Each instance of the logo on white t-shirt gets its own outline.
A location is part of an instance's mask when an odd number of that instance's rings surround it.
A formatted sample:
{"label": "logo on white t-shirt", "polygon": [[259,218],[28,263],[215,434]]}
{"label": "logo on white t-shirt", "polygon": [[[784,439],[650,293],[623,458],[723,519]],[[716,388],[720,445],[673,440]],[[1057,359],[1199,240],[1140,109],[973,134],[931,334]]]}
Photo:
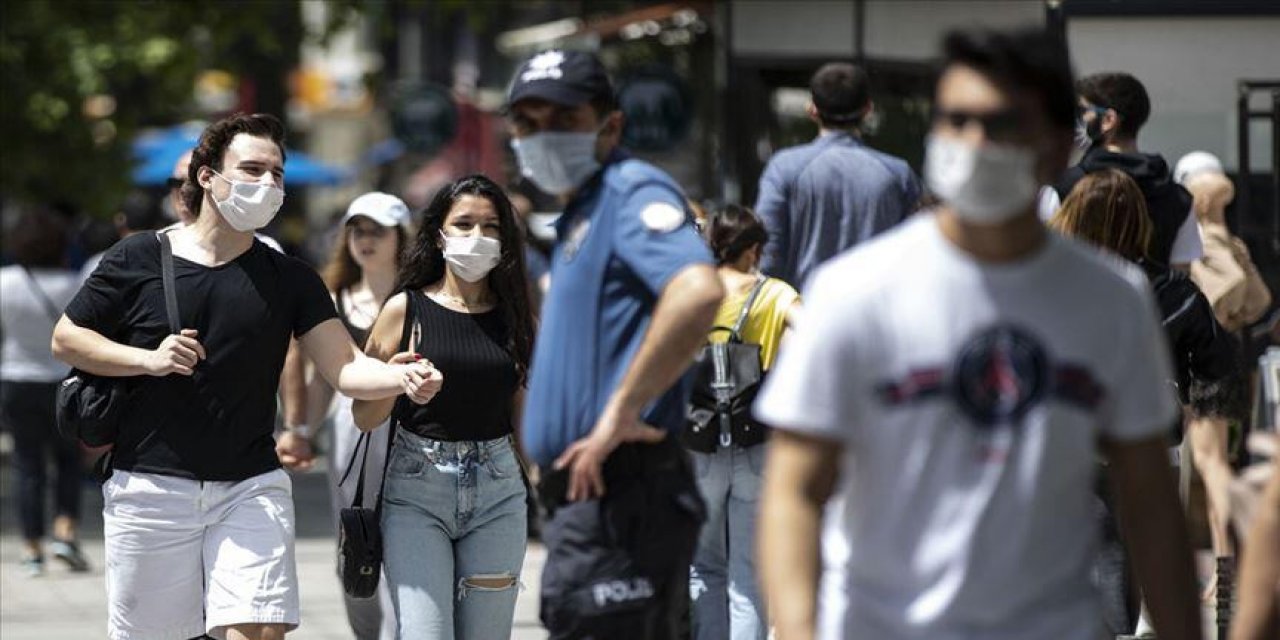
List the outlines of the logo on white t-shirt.
{"label": "logo on white t-shirt", "polygon": [[1049,382],[1048,359],[1041,344],[1028,333],[1010,325],[998,325],[980,333],[965,343],[959,351],[955,366],[955,397],[958,405],[971,419],[977,427],[988,428],[1003,424],[1016,425],[1029,409],[1043,398]]}
{"label": "logo on white t-shirt", "polygon": [[998,426],[1017,426],[1029,410],[1048,397],[1091,411],[1097,409],[1105,394],[1103,387],[1087,368],[1069,363],[1053,362],[1039,340],[1030,332],[1012,325],[1000,324],[984,329],[966,341],[959,349],[952,365],[916,368],[903,378],[884,382],[878,388],[879,397],[886,405],[895,406],[937,399],[953,401],[979,430],[986,431]]}

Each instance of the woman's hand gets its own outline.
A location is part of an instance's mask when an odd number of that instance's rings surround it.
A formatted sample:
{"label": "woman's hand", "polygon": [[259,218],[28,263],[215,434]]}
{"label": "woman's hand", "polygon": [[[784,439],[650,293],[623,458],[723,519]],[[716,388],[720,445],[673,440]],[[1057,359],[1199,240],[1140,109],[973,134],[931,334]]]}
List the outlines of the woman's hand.
{"label": "woman's hand", "polygon": [[424,359],[418,354],[411,352],[402,352],[396,354],[389,360],[389,364],[403,367],[403,385],[407,396],[416,404],[423,405],[428,403],[441,389],[443,382],[443,374],[428,360]]}

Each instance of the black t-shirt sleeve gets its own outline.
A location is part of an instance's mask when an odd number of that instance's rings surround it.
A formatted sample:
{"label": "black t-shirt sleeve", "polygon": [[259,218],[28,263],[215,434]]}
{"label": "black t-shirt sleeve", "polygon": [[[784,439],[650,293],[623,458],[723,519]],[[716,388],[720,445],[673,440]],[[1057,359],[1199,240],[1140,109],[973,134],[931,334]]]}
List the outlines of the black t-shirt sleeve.
{"label": "black t-shirt sleeve", "polygon": [[288,289],[297,292],[297,311],[294,318],[293,333],[294,337],[301,337],[317,325],[329,319],[338,317],[333,299],[319,275],[307,265],[295,259],[289,258],[290,263]]}
{"label": "black t-shirt sleeve", "polygon": [[106,252],[99,264],[64,310],[67,317],[78,326],[91,329],[109,338],[116,334],[127,311],[127,296],[130,289],[136,286],[148,273],[139,250],[141,242],[156,241],[147,234],[140,234],[117,243]]}

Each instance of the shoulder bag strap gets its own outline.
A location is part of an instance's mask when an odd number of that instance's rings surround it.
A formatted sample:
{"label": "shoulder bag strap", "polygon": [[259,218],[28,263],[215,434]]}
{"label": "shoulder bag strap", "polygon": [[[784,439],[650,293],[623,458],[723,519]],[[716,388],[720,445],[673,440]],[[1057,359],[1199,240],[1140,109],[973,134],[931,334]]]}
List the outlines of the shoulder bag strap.
{"label": "shoulder bag strap", "polygon": [[178,334],[181,330],[181,326],[176,296],[176,288],[174,270],[174,262],[171,242],[166,232],[157,232],[158,237],[161,247],[161,260],[162,278],[167,315],[171,334]]}
{"label": "shoulder bag strap", "polygon": [[[421,324],[415,311],[414,298],[415,292],[406,289],[406,325],[409,329],[407,348],[410,351],[416,352],[421,339]],[[389,422],[388,442],[382,472],[375,510],[380,518],[387,473],[395,443],[396,431],[399,425],[399,421],[394,416]]]}
{"label": "shoulder bag strap", "polygon": [[730,339],[737,342],[741,342],[741,334],[749,317],[750,311],[754,303],[767,280],[762,274],[757,280],[750,291],[745,301],[737,319],[732,329],[732,334]]}
{"label": "shoulder bag strap", "polygon": [[358,438],[352,452],[345,470],[341,478],[338,482],[339,487],[345,483],[353,469],[356,461],[356,457],[360,454],[362,444],[364,447],[364,454],[361,459],[359,477],[357,481],[356,490],[353,498],[352,507],[362,506],[363,500],[365,477],[364,470],[367,463],[368,450],[369,446],[370,436],[370,432],[362,432]]}
{"label": "shoulder bag strap", "polygon": [[33,273],[25,265],[21,267],[27,278],[30,288],[45,308],[46,312],[55,323],[59,320],[62,314],[56,305],[39,284]]}

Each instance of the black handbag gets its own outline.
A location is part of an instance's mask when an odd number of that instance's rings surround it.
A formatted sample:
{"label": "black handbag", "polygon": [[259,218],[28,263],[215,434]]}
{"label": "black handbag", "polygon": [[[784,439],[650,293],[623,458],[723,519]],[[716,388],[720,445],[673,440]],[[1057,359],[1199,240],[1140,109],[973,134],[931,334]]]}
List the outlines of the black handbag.
{"label": "black handbag", "polygon": [[[352,457],[339,484],[343,483],[354,467],[355,458],[363,443],[364,453],[361,460],[355,495],[351,506],[340,510],[339,519],[339,569],[344,591],[350,598],[365,599],[375,596],[380,579],[383,556],[382,535],[380,524],[382,500],[382,491],[385,487],[386,467],[384,463],[381,485],[373,508],[364,507],[365,470],[371,438],[371,432],[364,432],[360,436],[352,453]],[[387,463],[393,447],[396,421],[392,421],[387,450]]]}
{"label": "black handbag", "polygon": [[733,327],[713,327],[710,333],[729,332],[726,342],[706,344],[696,356],[692,371],[693,381],[682,440],[686,447],[696,452],[713,453],[719,447],[737,446],[746,448],[763,442],[767,435],[766,427],[754,420],[751,414],[751,406],[764,379],[760,345],[743,342],[741,335],[751,309],[766,280],[762,276],[752,288]]}
{"label": "black handbag", "polygon": [[[87,446],[96,447],[114,443],[131,394],[132,377],[99,376],[75,368],[59,384],[56,396],[56,426],[64,437],[82,442]],[[168,236],[163,232],[157,232],[161,248],[162,280],[170,333],[180,333],[180,327],[174,279],[172,248]]]}
{"label": "black handbag", "polygon": [[[383,559],[383,538],[380,525],[383,495],[386,483],[387,468],[391,459],[398,422],[394,417],[390,422],[387,447],[379,488],[373,509],[364,506],[365,471],[371,440],[371,432],[361,433],[345,471],[338,484],[342,485],[354,468],[356,455],[360,453],[360,446],[364,445],[355,494],[351,506],[340,510],[339,517],[339,569],[344,591],[350,598],[367,599],[375,595],[379,584]],[[414,351],[421,328],[413,322],[408,349]],[[411,313],[406,309],[406,325],[410,324]]]}

